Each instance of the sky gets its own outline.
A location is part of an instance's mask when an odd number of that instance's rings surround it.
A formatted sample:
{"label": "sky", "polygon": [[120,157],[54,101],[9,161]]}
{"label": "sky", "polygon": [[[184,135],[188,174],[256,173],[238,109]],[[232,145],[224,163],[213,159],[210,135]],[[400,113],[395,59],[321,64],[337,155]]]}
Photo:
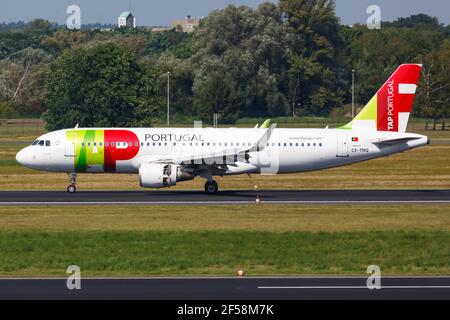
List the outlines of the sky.
{"label": "sky", "polygon": [[[256,7],[263,0],[124,0],[1,0],[0,11],[0,22],[29,21],[38,18],[43,18],[63,25],[67,19],[66,9],[69,5],[76,4],[81,8],[81,23],[85,24],[98,22],[103,23],[116,23],[118,15],[123,11],[132,10],[135,14],[138,26],[168,26],[175,19],[183,18],[187,15],[200,18],[207,15],[211,10],[223,8],[229,4],[242,5]],[[369,15],[366,11],[368,6],[374,4],[379,6],[381,10],[381,20],[386,21],[392,21],[399,17],[405,17],[412,14],[423,13],[438,17],[441,23],[450,24],[450,0],[336,0],[336,13],[343,24],[365,23]]]}

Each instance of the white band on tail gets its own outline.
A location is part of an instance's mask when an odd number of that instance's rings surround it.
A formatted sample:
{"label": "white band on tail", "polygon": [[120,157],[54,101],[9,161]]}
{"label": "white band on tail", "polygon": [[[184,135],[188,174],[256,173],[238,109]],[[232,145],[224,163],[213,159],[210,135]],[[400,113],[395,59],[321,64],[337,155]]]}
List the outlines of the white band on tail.
{"label": "white band on tail", "polygon": [[416,84],[404,84],[400,83],[399,86],[398,90],[399,94],[415,94],[417,86]]}

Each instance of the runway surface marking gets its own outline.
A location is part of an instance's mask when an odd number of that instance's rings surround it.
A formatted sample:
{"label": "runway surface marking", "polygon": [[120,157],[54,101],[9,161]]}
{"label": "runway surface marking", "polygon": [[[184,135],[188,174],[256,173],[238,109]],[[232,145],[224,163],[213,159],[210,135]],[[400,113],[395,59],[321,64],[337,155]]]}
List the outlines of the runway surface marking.
{"label": "runway surface marking", "polygon": [[419,205],[442,204],[450,204],[450,190],[261,190],[257,191],[251,190],[226,190],[214,195],[210,195],[197,191],[87,191],[71,194],[60,191],[0,191],[0,205],[8,206],[41,205],[47,206],[76,205],[221,205],[228,204],[245,205],[254,204],[257,198],[264,204],[294,204],[313,205],[322,204],[326,205],[355,204],[369,205],[374,204],[415,204]]}
{"label": "runway surface marking", "polygon": [[270,277],[228,277],[172,277],[88,278],[81,277],[81,290],[67,290],[66,278],[6,278],[0,279],[0,299],[100,299],[104,298],[117,299],[167,299],[171,300],[222,299],[284,300],[315,299],[450,299],[450,277],[442,276],[438,277],[430,276],[417,277],[411,276],[398,277],[392,276],[384,276],[381,281],[385,284],[379,289],[369,289],[366,285],[367,277],[357,276],[324,276],[284,277],[280,276]]}

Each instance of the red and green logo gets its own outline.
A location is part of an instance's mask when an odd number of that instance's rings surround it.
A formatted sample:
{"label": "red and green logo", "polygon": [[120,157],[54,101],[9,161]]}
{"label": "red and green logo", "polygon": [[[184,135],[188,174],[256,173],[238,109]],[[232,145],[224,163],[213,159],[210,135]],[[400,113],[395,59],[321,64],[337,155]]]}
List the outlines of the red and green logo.
{"label": "red and green logo", "polygon": [[139,138],[132,132],[128,130],[99,130],[78,129],[66,131],[66,145],[69,145],[74,151],[74,168],[75,172],[116,172],[117,161],[131,160],[139,153]]}

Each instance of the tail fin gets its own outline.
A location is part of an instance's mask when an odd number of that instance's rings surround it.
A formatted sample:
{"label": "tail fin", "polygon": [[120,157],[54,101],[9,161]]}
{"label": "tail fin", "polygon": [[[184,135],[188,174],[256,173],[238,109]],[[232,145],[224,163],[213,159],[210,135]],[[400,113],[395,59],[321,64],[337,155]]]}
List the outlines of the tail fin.
{"label": "tail fin", "polygon": [[382,131],[405,132],[407,125],[413,102],[422,66],[418,64],[403,64],[395,71],[383,86],[379,89],[377,93],[353,120],[341,129],[361,128]]}

